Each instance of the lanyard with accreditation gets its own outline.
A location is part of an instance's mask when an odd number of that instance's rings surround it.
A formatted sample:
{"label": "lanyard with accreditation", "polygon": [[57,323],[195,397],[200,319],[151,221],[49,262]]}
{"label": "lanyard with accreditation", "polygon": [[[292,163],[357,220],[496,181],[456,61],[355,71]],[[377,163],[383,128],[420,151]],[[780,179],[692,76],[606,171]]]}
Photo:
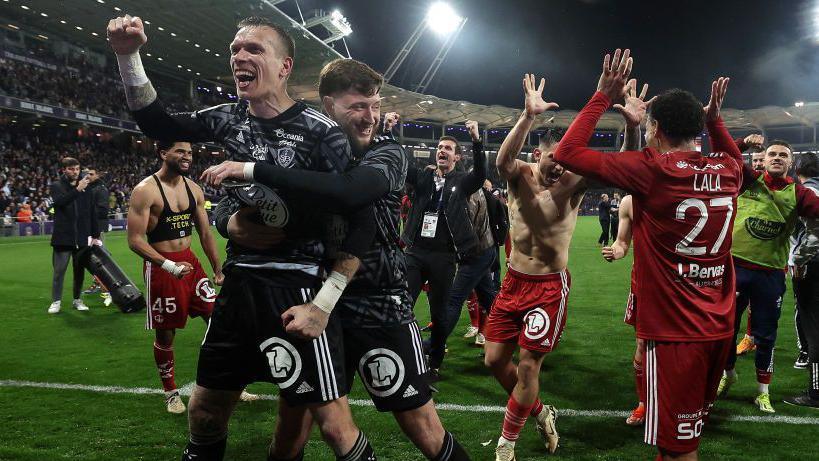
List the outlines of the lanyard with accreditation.
{"label": "lanyard with accreditation", "polygon": [[424,214],[421,232],[421,237],[428,238],[435,238],[439,217],[439,213],[443,205],[443,197],[444,193],[443,189],[445,182],[445,178],[438,178],[437,176],[434,178],[435,182],[436,191],[440,191],[439,198],[435,212],[425,212]]}

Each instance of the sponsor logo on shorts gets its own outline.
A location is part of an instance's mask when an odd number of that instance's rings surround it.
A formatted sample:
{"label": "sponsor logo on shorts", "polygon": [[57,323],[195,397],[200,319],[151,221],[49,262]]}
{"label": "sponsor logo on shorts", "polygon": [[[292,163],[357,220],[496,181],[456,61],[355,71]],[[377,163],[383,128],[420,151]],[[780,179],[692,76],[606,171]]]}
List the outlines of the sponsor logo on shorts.
{"label": "sponsor logo on shorts", "polygon": [[162,323],[164,319],[163,315],[157,314],[153,316],[154,321],[157,323]]}
{"label": "sponsor logo on shorts", "polygon": [[408,385],[408,386],[405,390],[402,397],[407,398],[418,395],[418,391],[411,385]]}
{"label": "sponsor logo on shorts", "polygon": [[215,302],[216,296],[216,292],[208,278],[201,278],[197,283],[195,289],[196,294],[202,301],[210,303]]}
{"label": "sponsor logo on shorts", "polygon": [[282,338],[272,337],[260,344],[260,349],[267,357],[272,377],[280,389],[285,389],[291,386],[297,379],[300,375],[302,367],[302,361],[298,352],[292,344]]}
{"label": "sponsor logo on shorts", "polygon": [[548,333],[551,323],[549,316],[542,308],[538,307],[529,311],[524,318],[524,333],[527,338],[531,340],[538,340],[544,337]]}
{"label": "sponsor logo on shorts", "polygon": [[312,386],[311,386],[305,381],[303,381],[299,386],[296,391],[296,394],[301,394],[311,392],[315,390]]}
{"label": "sponsor logo on shorts", "polygon": [[377,348],[370,351],[363,355],[359,363],[359,373],[365,385],[370,393],[378,397],[387,397],[393,395],[400,388],[405,376],[405,367],[402,360],[396,353],[391,350],[383,348]]}

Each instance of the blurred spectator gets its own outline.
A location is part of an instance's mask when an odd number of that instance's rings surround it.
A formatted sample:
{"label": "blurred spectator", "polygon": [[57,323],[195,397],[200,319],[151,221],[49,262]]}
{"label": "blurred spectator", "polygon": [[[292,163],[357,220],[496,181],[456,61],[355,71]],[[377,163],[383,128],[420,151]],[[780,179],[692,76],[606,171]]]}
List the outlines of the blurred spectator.
{"label": "blurred spectator", "polygon": [[26,203],[21,203],[23,204],[18,204],[18,209],[16,217],[19,223],[31,223],[33,214],[31,208],[30,204]]}

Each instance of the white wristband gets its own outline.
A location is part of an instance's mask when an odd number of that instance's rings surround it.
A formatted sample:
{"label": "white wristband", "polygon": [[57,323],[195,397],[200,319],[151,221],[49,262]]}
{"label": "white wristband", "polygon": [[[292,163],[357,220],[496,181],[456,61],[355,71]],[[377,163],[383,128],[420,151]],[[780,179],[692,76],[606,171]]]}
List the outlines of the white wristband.
{"label": "white wristband", "polygon": [[243,168],[243,175],[245,180],[253,180],[253,178],[255,167],[255,162],[245,162]]}
{"label": "white wristband", "polygon": [[147,84],[149,81],[144,69],[139,52],[137,52],[127,55],[116,55],[121,77],[124,84],[133,87]]}
{"label": "white wristband", "polygon": [[331,313],[340,297],[347,285],[347,278],[339,272],[333,271],[328,277],[320,290],[312,301],[319,309],[329,314]]}
{"label": "white wristband", "polygon": [[165,259],[161,266],[161,268],[177,278],[182,271],[183,267],[178,265],[173,261],[169,259]]}

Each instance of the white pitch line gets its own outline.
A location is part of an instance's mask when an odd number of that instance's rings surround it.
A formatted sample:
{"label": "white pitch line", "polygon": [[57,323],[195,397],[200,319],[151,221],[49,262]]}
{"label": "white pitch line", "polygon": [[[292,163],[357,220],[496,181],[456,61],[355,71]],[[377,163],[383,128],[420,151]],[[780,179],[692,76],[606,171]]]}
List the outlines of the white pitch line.
{"label": "white pitch line", "polygon": [[[11,380],[0,380],[0,387],[53,389],[64,390],[76,390],[100,393],[144,395],[164,394],[164,390],[157,388],[108,386]],[[742,422],[765,423],[776,423],[798,425],[819,425],[819,417],[773,416],[755,416],[733,415],[724,417],[715,415],[715,419]],[[630,413],[626,411],[558,409],[559,417],[615,418],[626,418]],[[477,405],[467,405],[444,403],[436,403],[436,409],[447,411],[482,413],[505,413],[505,407],[501,406]],[[374,407],[373,403],[369,400],[357,399],[349,399],[350,405],[358,407]],[[258,396],[262,400],[277,400],[277,395],[261,394]],[[189,383],[180,390],[180,394],[187,389],[192,389],[194,383]]]}

